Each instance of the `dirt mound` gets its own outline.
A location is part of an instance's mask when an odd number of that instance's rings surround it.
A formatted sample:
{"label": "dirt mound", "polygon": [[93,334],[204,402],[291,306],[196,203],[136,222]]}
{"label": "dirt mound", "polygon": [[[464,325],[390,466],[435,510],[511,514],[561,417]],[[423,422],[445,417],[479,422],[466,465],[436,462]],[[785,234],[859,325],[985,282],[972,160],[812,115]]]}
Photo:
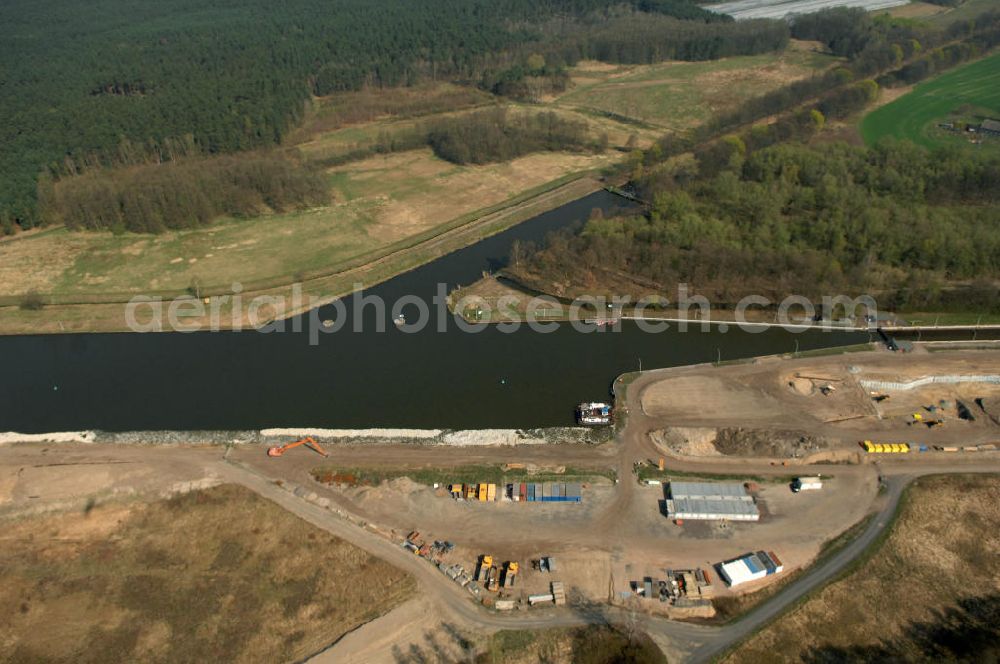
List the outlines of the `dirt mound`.
{"label": "dirt mound", "polygon": [[1000,424],[1000,397],[976,398],[976,402],[995,424]]}
{"label": "dirt mound", "polygon": [[795,377],[788,381],[790,387],[797,393],[804,396],[810,396],[814,394],[816,390],[812,380],[807,379],[805,378]]}
{"label": "dirt mound", "polygon": [[650,436],[655,443],[666,448],[673,453],[684,456],[702,457],[709,456],[720,456],[720,453],[713,443],[717,434],[716,429],[712,428],[674,427],[651,432]]}
{"label": "dirt mound", "polygon": [[803,431],[791,430],[776,430],[729,428],[719,429],[714,444],[715,449],[722,454],[740,456],[800,457],[826,448],[824,440]]}

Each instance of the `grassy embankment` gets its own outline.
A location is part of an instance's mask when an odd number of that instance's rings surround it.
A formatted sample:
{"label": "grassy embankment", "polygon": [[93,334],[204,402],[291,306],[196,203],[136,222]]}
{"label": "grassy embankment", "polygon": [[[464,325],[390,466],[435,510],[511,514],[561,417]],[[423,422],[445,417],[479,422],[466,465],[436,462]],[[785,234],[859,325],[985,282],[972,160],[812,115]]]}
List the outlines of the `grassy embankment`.
{"label": "grassy embankment", "polygon": [[[717,308],[712,310],[709,317],[700,318],[700,308],[693,306],[686,310],[667,306],[647,306],[639,308],[632,304],[625,305],[611,314],[596,310],[593,305],[583,301],[574,308],[572,304],[549,295],[536,293],[520,287],[507,279],[499,279],[493,275],[488,275],[468,286],[450,292],[448,303],[450,310],[472,323],[496,323],[533,320],[540,322],[577,320],[592,321],[600,318],[639,317],[653,321],[668,321],[668,325],[677,325],[676,321],[685,321],[692,327],[709,324],[736,324],[736,310]],[[746,310],[740,323],[776,325],[814,325],[812,318],[802,317],[779,321],[777,311],[753,307]],[[834,330],[852,327],[851,321],[838,321],[832,326]],[[656,288],[651,284],[643,284],[644,288],[655,294]]]}
{"label": "grassy embankment", "polygon": [[918,85],[910,92],[866,115],[861,124],[861,131],[866,143],[873,144],[886,137],[906,139],[929,148],[949,146],[1000,152],[1000,137],[983,136],[962,131],[942,129],[940,123],[965,123],[977,125],[985,118],[1000,118],[1000,52],[972,63],[959,67]]}
{"label": "grassy embankment", "polygon": [[[501,164],[458,166],[437,159],[428,148],[377,156],[326,167],[333,194],[330,205],[306,211],[245,220],[223,219],[206,228],[155,235],[70,232],[57,228],[0,243],[0,333],[125,330],[122,303],[137,293],[173,297],[195,291],[203,296],[229,293],[234,281],[243,284],[245,302],[254,294],[288,295],[291,282],[305,281],[304,293],[330,297],[349,292],[355,282],[373,284],[597,189],[585,176],[617,161],[622,153],[614,149],[599,155],[564,153],[534,154]],[[639,108],[660,108],[665,116],[684,116],[686,125],[698,124],[719,108],[738,103],[740,93],[762,91],[809,73],[825,59],[793,49],[787,54],[736,58],[710,63],[667,63],[653,66],[605,68],[584,64],[574,72],[580,97],[551,100],[532,105],[509,104],[513,113],[547,109],[569,118],[586,119],[594,136],[607,133],[612,148],[623,148],[636,133],[638,145],[647,145],[660,131],[659,127],[609,115],[607,105],[636,102]],[[408,90],[363,93],[319,101],[287,147],[313,163],[328,163],[386,136],[412,131],[415,124],[499,102],[480,92],[443,85]],[[40,310],[24,309],[28,293],[38,293],[48,305]],[[709,84],[715,80],[744,81],[747,87],[719,85],[711,93]],[[228,303],[220,307],[224,321],[234,319]]]}
{"label": "grassy embankment", "polygon": [[[727,481],[754,482],[760,484],[788,484],[799,475],[753,475],[733,473],[711,473],[692,471],[683,471],[667,468],[661,472],[656,466],[641,466],[637,471],[637,476],[640,481],[655,480],[662,482],[668,482],[672,479],[695,479],[717,481]],[[824,480],[832,479],[833,475],[824,475]]]}
{"label": "grassy embankment", "polygon": [[14,518],[4,523],[4,546],[0,548],[0,566],[5,570],[0,599],[6,617],[0,627],[0,638],[8,661],[302,661],[360,625],[383,614],[416,591],[412,577],[360,549],[319,530],[241,487],[226,485],[149,504],[134,502],[110,503],[81,512]]}
{"label": "grassy embankment", "polygon": [[994,584],[1000,576],[1000,478],[994,475],[922,477],[908,490],[891,531],[846,573],[728,654],[724,662],[871,661],[985,661],[985,647],[995,647],[1000,637],[995,617],[1000,605]]}
{"label": "grassy embankment", "polygon": [[322,465],[310,471],[316,480],[325,483],[336,483],[352,485],[376,485],[382,482],[405,477],[417,483],[431,486],[435,484],[444,485],[455,483],[494,483],[499,484],[511,482],[582,482],[600,480],[614,480],[616,476],[614,469],[598,469],[566,467],[559,472],[543,468],[536,471],[517,468],[505,469],[500,465],[470,465],[451,468],[404,468],[394,469],[350,468]]}

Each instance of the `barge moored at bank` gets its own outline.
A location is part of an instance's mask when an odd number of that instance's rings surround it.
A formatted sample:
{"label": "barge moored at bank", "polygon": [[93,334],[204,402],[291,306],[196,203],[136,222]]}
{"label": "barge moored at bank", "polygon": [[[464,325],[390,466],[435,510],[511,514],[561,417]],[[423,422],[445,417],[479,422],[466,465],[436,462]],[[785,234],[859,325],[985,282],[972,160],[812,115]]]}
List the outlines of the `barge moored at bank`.
{"label": "barge moored at bank", "polygon": [[576,419],[579,424],[592,426],[605,425],[610,424],[612,419],[612,409],[609,403],[597,402],[585,402],[578,405],[576,409]]}

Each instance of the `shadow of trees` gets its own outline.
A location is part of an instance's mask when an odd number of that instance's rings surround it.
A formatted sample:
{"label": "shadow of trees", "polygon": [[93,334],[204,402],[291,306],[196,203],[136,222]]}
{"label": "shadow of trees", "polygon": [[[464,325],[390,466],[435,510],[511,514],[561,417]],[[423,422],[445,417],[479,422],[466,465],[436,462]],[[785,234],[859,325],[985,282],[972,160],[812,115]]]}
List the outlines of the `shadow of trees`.
{"label": "shadow of trees", "polygon": [[877,644],[845,647],[826,645],[814,649],[801,658],[805,664],[828,664],[844,662],[869,662],[873,663],[896,662],[965,662],[979,664],[994,664],[1000,661],[1000,594],[992,594],[966,598],[959,601],[957,606],[936,610],[931,620],[911,622],[898,637],[886,638]]}
{"label": "shadow of trees", "polygon": [[407,646],[397,644],[392,647],[393,660],[399,664],[408,664],[471,663],[476,661],[476,652],[474,643],[461,632],[456,626],[449,623],[442,623],[439,629],[425,631],[422,643],[412,643]]}

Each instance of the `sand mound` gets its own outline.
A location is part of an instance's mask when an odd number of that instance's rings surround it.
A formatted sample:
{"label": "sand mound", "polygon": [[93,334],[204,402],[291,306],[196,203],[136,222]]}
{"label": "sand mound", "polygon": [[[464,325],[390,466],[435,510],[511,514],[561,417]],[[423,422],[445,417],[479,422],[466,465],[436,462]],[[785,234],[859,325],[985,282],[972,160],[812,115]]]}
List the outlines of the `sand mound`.
{"label": "sand mound", "polygon": [[651,439],[657,444],[666,448],[672,453],[684,456],[700,457],[717,456],[721,455],[714,444],[717,433],[716,429],[712,428],[675,427],[651,432]]}
{"label": "sand mound", "polygon": [[260,436],[284,436],[301,437],[310,436],[323,439],[332,438],[413,438],[417,439],[434,438],[441,434],[443,430],[437,429],[336,429],[312,428],[271,428],[260,430]]}
{"label": "sand mound", "polygon": [[547,442],[543,439],[531,437],[518,430],[506,429],[485,429],[483,430],[467,430],[451,432],[444,435],[441,442],[446,445],[463,446],[510,446],[522,444],[537,444]]}
{"label": "sand mound", "polygon": [[798,377],[794,377],[789,380],[789,385],[793,391],[802,396],[810,396],[814,394],[816,390],[813,381],[808,379]]}
{"label": "sand mound", "polygon": [[96,435],[94,431],[81,431],[77,432],[57,432],[37,434],[24,434],[16,432],[6,432],[0,433],[0,444],[16,443],[21,442],[47,442],[51,443],[64,442],[74,442],[85,443],[94,442]]}

